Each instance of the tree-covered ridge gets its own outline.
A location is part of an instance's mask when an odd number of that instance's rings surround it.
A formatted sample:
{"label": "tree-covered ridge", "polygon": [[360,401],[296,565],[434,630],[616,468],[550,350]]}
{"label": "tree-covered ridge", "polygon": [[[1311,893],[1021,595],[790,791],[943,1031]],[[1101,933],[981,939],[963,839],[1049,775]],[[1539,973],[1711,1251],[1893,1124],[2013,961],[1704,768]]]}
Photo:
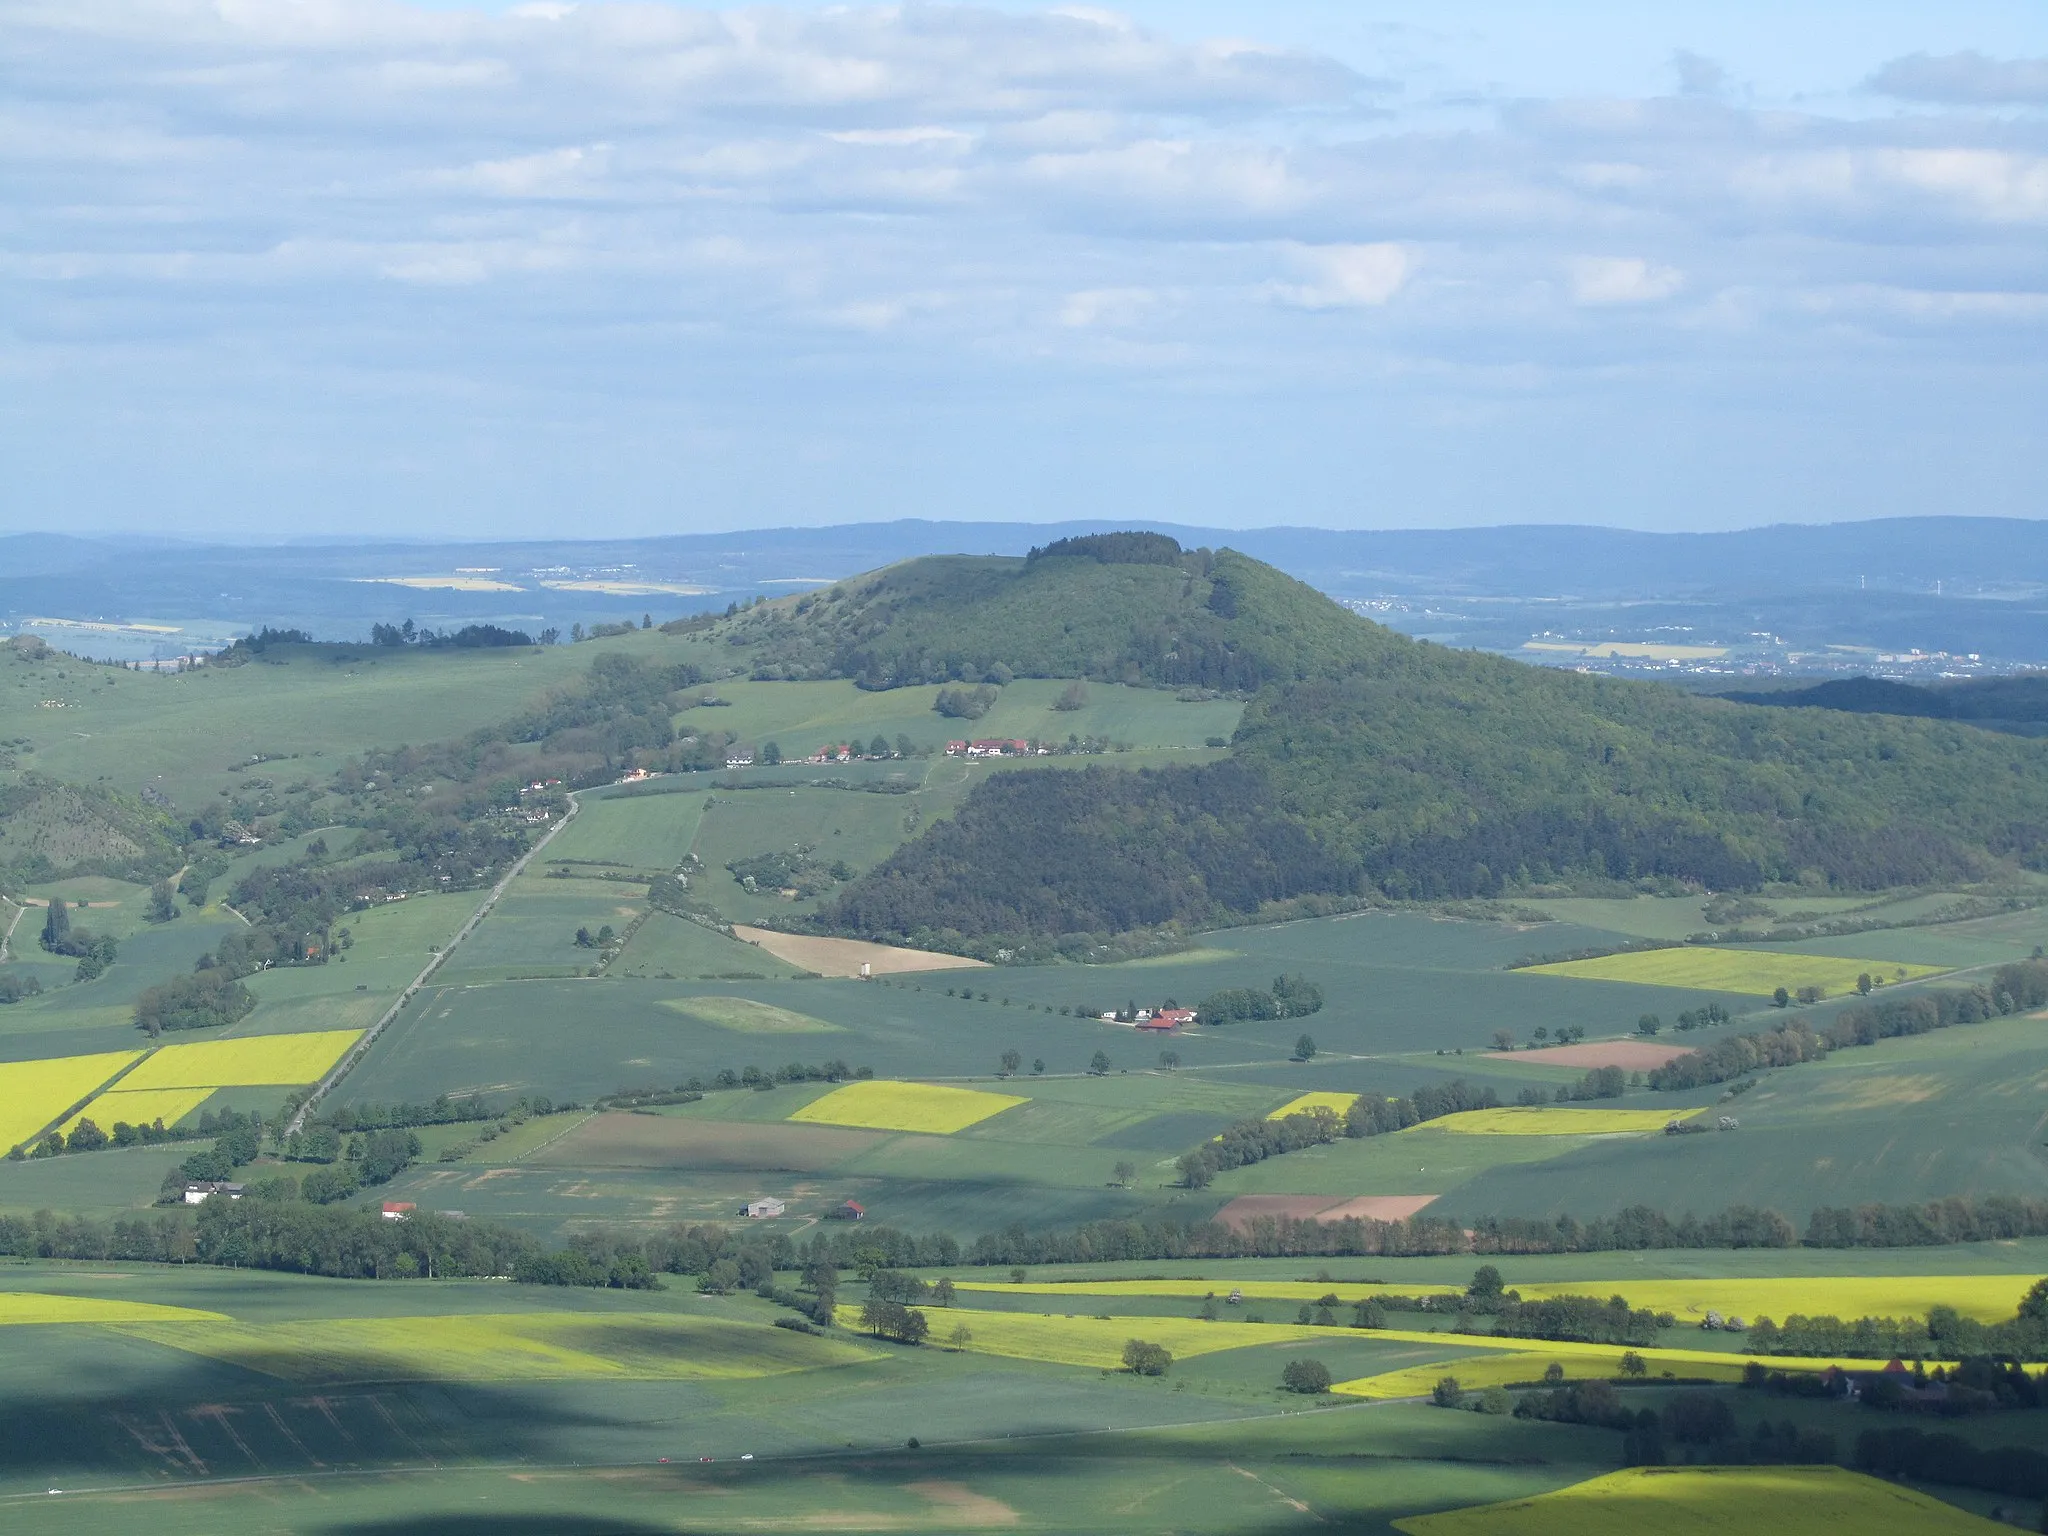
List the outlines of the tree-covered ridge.
{"label": "tree-covered ridge", "polygon": [[873,689],[1015,676],[1095,679],[1126,683],[1250,690],[1277,680],[1336,674],[1372,653],[1383,634],[1284,574],[1232,551],[1186,550],[1160,535],[1114,535],[1062,541],[1023,558],[943,556],[910,561],[803,597],[756,605],[717,622],[703,633],[740,650],[756,677],[804,679],[847,677]]}
{"label": "tree-covered ridge", "polygon": [[1228,589],[1239,655],[1285,654],[1293,665],[1253,695],[1226,763],[1154,771],[997,774],[978,786],[957,813],[862,877],[823,916],[841,930],[943,944],[962,938],[1042,944],[1160,924],[1213,922],[1296,897],[1415,899],[1491,897],[1521,886],[1588,879],[1674,878],[1725,891],[1796,879],[1854,891],[1982,877],[2004,862],[2039,867],[2048,856],[2048,746],[1942,721],[1751,707],[1681,695],[1660,685],[1536,669],[1504,658],[1414,642],[1362,621],[1250,560],[1218,554],[1210,593]]}

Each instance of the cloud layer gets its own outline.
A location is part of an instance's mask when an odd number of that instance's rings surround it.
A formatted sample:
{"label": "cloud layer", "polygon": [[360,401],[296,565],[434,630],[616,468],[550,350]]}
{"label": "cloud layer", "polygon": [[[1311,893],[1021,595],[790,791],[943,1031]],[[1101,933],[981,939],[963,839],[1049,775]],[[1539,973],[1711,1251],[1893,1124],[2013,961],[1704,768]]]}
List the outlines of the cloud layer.
{"label": "cloud layer", "polygon": [[358,0],[20,0],[0,4],[0,173],[8,190],[0,270],[10,328],[1,447],[23,470],[9,518],[131,524],[544,528],[598,514],[622,528],[899,514],[1133,513],[1221,521],[1485,521],[1560,516],[1687,524],[1912,510],[2024,510],[2041,450],[2005,424],[2041,401],[2048,245],[2048,61],[1947,53],[1842,65],[1908,110],[1840,116],[1745,101],[1737,67],[1675,50],[1676,95],[1625,99],[1476,99],[1255,40],[1168,36],[1091,9],[1019,13],[950,6],[708,12],[661,4],[531,4],[497,15]]}

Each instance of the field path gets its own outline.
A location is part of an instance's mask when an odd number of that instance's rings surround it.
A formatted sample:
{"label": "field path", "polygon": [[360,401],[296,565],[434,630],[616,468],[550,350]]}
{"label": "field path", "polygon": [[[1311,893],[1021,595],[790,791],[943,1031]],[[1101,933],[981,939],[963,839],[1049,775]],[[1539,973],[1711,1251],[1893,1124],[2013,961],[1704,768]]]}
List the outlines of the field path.
{"label": "field path", "polygon": [[568,792],[569,810],[507,870],[448,943],[440,948],[384,1014],[326,1074],[299,1107],[285,1128],[286,1136],[298,1132],[319,1101],[347,1075],[428,980],[482,922],[525,868],[580,813],[580,790]]}
{"label": "field path", "polygon": [[14,933],[29,908],[25,903],[18,906],[14,916],[9,923],[4,934],[0,934],[0,963],[5,963],[9,955],[9,950]]}

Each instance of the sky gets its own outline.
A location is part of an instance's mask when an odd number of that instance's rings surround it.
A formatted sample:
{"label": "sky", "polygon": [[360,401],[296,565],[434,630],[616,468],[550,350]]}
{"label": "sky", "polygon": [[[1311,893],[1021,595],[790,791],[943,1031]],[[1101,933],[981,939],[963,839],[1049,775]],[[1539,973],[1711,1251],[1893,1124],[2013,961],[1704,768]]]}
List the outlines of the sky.
{"label": "sky", "polygon": [[893,519],[1141,519],[1215,526],[1435,527],[1566,521],[1674,531],[1914,515],[2048,516],[2048,7],[2031,0],[1584,3],[1154,0],[1112,8],[1003,4],[696,9],[661,3],[454,4],[423,0],[0,0],[0,529],[233,538],[635,535]]}

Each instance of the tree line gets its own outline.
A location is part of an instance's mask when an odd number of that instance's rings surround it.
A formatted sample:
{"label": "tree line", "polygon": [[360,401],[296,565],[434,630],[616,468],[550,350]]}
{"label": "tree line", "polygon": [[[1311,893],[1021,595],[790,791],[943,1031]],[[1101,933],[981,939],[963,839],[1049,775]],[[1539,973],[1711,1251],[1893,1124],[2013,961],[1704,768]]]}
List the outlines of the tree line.
{"label": "tree line", "polygon": [[1727,1037],[1651,1070],[1645,1080],[1654,1091],[1682,1091],[1725,1082],[1759,1070],[1818,1060],[1834,1050],[1869,1045],[1883,1039],[1918,1034],[2032,1010],[2048,1002],[2048,962],[2029,960],[2000,966],[1988,983],[1922,990],[1910,996],[1855,1004],[1842,1008],[1817,1029],[1803,1020],[1782,1021],[1770,1030]]}

